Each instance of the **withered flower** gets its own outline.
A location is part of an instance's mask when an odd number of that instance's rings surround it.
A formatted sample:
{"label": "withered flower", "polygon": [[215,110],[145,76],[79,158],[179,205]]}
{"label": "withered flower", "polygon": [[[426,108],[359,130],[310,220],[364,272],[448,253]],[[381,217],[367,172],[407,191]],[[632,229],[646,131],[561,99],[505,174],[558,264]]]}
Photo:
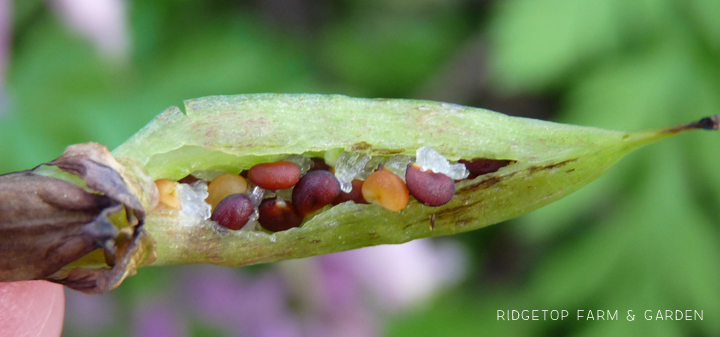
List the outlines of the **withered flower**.
{"label": "withered flower", "polygon": [[[137,196],[149,185],[142,181],[134,171],[132,175],[125,174],[126,168],[115,160],[106,147],[92,142],[69,147],[60,158],[27,171],[17,172],[0,176],[0,274],[0,281],[12,281],[42,279],[64,284],[71,288],[88,293],[102,293],[119,285],[125,277],[134,274],[137,268],[155,260],[154,242],[144,229],[145,209]],[[77,180],[77,184],[69,181]]]}

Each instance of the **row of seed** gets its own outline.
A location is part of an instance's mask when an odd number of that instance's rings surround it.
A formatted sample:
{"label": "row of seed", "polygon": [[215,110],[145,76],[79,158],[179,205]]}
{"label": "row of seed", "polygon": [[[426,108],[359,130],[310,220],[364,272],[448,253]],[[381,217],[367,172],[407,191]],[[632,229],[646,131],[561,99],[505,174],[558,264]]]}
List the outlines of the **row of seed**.
{"label": "row of seed", "polygon": [[[352,181],[352,190],[348,193],[341,191],[339,182],[328,166],[322,160],[313,159],[314,165],[305,175],[301,175],[300,167],[296,164],[288,161],[258,164],[252,167],[247,173],[247,178],[254,185],[267,190],[277,191],[293,188],[291,201],[286,201],[281,198],[271,198],[263,200],[257,208],[258,214],[258,221],[265,229],[275,232],[300,226],[304,218],[329,204],[335,205],[348,201],[365,204],[370,203],[379,205],[392,211],[400,211],[407,205],[410,195],[414,196],[418,201],[428,206],[440,206],[450,201],[455,192],[455,181],[446,175],[429,171],[423,171],[417,164],[408,164],[405,181],[395,174],[382,167],[368,176],[364,181],[356,179]],[[212,220],[229,229],[239,230],[248,222],[255,210],[253,203],[245,193],[248,188],[248,183],[241,175],[223,174],[209,183],[207,201],[212,207]],[[470,173],[469,180],[483,174],[494,172],[511,162],[506,160],[475,159],[470,161],[461,160]],[[169,207],[180,209],[179,200],[175,189],[176,183],[169,180],[158,180],[156,183],[161,193],[161,202]]]}

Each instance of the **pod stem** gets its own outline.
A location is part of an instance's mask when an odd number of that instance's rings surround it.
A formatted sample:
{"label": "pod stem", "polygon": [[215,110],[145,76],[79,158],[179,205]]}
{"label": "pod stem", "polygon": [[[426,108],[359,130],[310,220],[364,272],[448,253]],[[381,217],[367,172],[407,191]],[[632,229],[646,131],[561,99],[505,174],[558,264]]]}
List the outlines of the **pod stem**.
{"label": "pod stem", "polygon": [[718,131],[720,124],[720,116],[716,114],[713,116],[703,118],[697,121],[665,128],[643,131],[629,133],[626,137],[626,141],[631,149],[635,149],[676,135],[695,130],[703,130]]}

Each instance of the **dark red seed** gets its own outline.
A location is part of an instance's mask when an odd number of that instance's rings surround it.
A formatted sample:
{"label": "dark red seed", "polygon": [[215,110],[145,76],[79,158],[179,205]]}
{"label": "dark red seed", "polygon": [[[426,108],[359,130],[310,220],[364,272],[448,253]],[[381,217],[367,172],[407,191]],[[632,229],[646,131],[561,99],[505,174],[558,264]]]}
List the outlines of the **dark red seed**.
{"label": "dark red seed", "polygon": [[298,213],[303,216],[307,216],[329,204],[340,194],[340,184],[334,175],[328,171],[312,171],[303,176],[293,189],[292,198],[293,204]]}
{"label": "dark red seed", "polygon": [[313,164],[309,170],[309,171],[326,170],[326,171],[330,169],[330,166],[326,164],[325,160],[322,158],[311,158]]}
{"label": "dark red seed", "polygon": [[260,205],[258,209],[259,213],[259,217],[258,221],[262,226],[268,230],[275,232],[287,230],[291,228],[298,227],[302,224],[303,217],[296,212],[292,203],[279,199],[274,198],[264,200]]}
{"label": "dark red seed", "polygon": [[513,162],[509,160],[499,160],[480,158],[476,158],[469,161],[460,159],[458,162],[464,164],[470,173],[469,179],[472,179],[480,175],[486,174],[498,171],[501,168]]}
{"label": "dark red seed", "polygon": [[351,201],[358,204],[369,204],[363,197],[362,192],[363,181],[356,179],[352,181],[352,188],[351,192],[347,193],[340,191],[340,194],[333,200],[332,204],[337,205],[344,202]]}
{"label": "dark red seed", "polygon": [[436,173],[432,171],[422,171],[418,165],[414,164],[409,164],[407,168],[406,177],[406,182],[409,192],[420,202],[428,206],[440,206],[450,201],[455,192],[455,184],[452,178],[440,173]]}
{"label": "dark red seed", "polygon": [[189,175],[185,177],[178,181],[178,183],[191,184],[196,182],[200,180],[199,179],[191,175]]}
{"label": "dark red seed", "polygon": [[222,226],[232,230],[239,230],[247,223],[254,210],[252,203],[248,196],[241,194],[233,194],[223,199],[215,208],[214,212],[212,213],[211,220],[218,222]]}
{"label": "dark red seed", "polygon": [[279,162],[259,164],[252,167],[248,173],[248,179],[255,185],[265,189],[274,190],[278,190],[291,188],[300,180],[301,172],[300,167],[294,163],[286,161],[277,161]]}

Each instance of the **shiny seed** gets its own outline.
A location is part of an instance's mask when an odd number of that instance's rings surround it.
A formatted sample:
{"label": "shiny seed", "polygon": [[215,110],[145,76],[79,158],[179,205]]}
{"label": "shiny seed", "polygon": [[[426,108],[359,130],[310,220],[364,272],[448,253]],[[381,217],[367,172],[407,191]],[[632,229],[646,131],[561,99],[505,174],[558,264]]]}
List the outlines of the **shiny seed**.
{"label": "shiny seed", "polygon": [[258,208],[259,214],[258,222],[266,229],[275,232],[287,230],[291,228],[298,227],[302,224],[303,217],[296,212],[292,203],[279,199],[274,198],[264,200]]}
{"label": "shiny seed", "polygon": [[159,203],[166,207],[173,209],[181,209],[181,205],[179,195],[177,189],[178,183],[172,180],[166,179],[160,179],[155,182],[159,192]]}
{"label": "shiny seed", "polygon": [[340,194],[333,200],[332,204],[337,205],[344,202],[351,201],[357,204],[369,204],[363,197],[362,192],[363,181],[358,179],[354,179],[351,184],[352,184],[352,188],[351,192],[347,193],[340,191]]}
{"label": "shiny seed", "polygon": [[278,190],[290,188],[297,184],[300,179],[301,173],[300,167],[296,164],[288,161],[277,161],[279,162],[258,164],[252,167],[248,173],[248,179],[254,184],[264,189],[274,190]]}
{"label": "shiny seed", "polygon": [[223,174],[214,179],[208,186],[208,197],[206,198],[206,202],[211,205],[213,211],[222,200],[231,195],[245,193],[247,189],[247,182],[242,176],[231,174]]}
{"label": "shiny seed", "polygon": [[511,160],[500,160],[481,158],[476,158],[469,160],[460,160],[457,162],[464,164],[470,173],[468,179],[472,179],[480,175],[486,174],[498,171],[501,168],[511,163]]}
{"label": "shiny seed", "polygon": [[401,178],[388,170],[383,168],[372,173],[365,181],[362,186],[362,194],[364,199],[368,202],[379,205],[392,211],[400,211],[406,206],[409,200],[409,192],[407,187]]}
{"label": "shiny seed", "polygon": [[440,206],[445,204],[451,200],[455,192],[455,184],[452,178],[440,173],[436,173],[432,171],[422,171],[421,167],[416,164],[408,164],[406,174],[406,181],[409,192],[420,202],[428,206]]}
{"label": "shiny seed", "polygon": [[328,171],[319,170],[310,172],[303,176],[293,189],[292,197],[292,201],[296,211],[303,216],[307,216],[329,204],[340,194],[340,185],[336,177]]}
{"label": "shiny seed", "polygon": [[309,170],[309,171],[326,170],[326,171],[330,169],[330,166],[326,164],[325,160],[322,158],[311,158],[313,164]]}
{"label": "shiny seed", "polygon": [[212,213],[211,220],[218,222],[222,226],[232,230],[239,230],[247,223],[254,210],[252,203],[248,196],[241,194],[234,194],[225,198],[220,202]]}
{"label": "shiny seed", "polygon": [[185,177],[178,181],[178,183],[191,184],[196,182],[200,180],[192,175],[189,175]]}

